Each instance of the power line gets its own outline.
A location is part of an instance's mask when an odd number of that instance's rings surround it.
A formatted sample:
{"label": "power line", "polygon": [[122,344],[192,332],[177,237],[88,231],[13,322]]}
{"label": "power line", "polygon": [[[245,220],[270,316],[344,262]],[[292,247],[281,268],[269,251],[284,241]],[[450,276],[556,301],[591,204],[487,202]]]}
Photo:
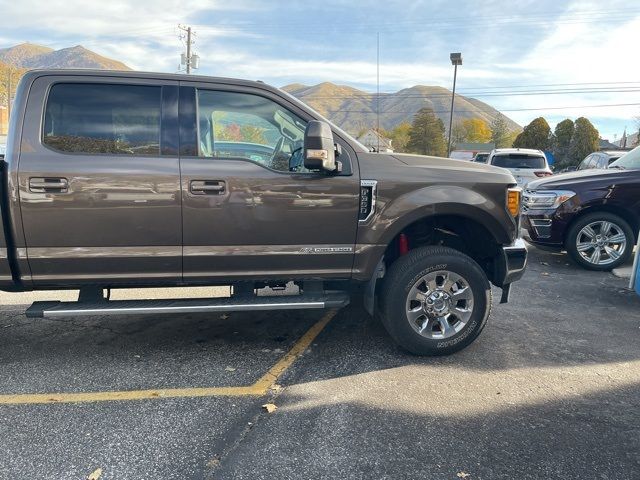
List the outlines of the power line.
{"label": "power line", "polygon": [[[640,106],[640,103],[619,103],[617,104],[578,105],[568,106],[530,108],[504,109],[498,110],[502,112],[537,111],[550,110],[577,109],[612,107],[635,106]],[[375,115],[375,111],[365,110],[359,110],[327,109],[326,112],[334,114],[337,113],[358,113]],[[494,114],[494,111],[479,108],[475,110],[466,110],[456,109],[456,113],[477,113],[478,111],[489,114]],[[414,110],[391,110],[383,111],[380,113],[409,114],[415,114],[419,109]],[[431,110],[435,113],[450,113],[451,109],[445,109],[443,110]]]}
{"label": "power line", "polygon": [[[521,96],[571,95],[576,94],[593,94],[616,93],[640,93],[640,87],[630,87],[623,89],[580,89],[558,90],[525,91],[499,92],[458,92],[459,94],[470,98],[481,97],[498,97]],[[426,99],[451,98],[451,92],[445,93],[415,93],[401,94],[386,93],[380,94],[380,100],[405,99]],[[328,95],[311,95],[307,98],[316,100],[321,99],[349,99],[366,101],[378,97],[378,93],[364,93]]]}

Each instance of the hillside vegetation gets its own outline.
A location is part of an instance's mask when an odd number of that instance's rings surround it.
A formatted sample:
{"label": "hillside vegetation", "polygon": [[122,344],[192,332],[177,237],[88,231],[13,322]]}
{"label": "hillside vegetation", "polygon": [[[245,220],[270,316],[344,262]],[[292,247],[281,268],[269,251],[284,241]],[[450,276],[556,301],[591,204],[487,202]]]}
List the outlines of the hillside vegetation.
{"label": "hillside vegetation", "polygon": [[[349,132],[356,133],[368,128],[375,127],[377,123],[378,98],[375,94],[347,86],[325,82],[312,86],[297,84],[288,85],[282,88],[295,96]],[[411,121],[417,112],[424,108],[429,108],[448,127],[451,97],[451,92],[443,87],[419,85],[392,93],[380,94],[379,104],[381,129],[390,130],[404,122]],[[454,123],[458,123],[466,119],[480,119],[489,124],[495,121],[499,114],[497,110],[483,102],[456,94],[454,113]],[[521,127],[514,121],[505,117],[507,128],[512,131],[520,131]]]}

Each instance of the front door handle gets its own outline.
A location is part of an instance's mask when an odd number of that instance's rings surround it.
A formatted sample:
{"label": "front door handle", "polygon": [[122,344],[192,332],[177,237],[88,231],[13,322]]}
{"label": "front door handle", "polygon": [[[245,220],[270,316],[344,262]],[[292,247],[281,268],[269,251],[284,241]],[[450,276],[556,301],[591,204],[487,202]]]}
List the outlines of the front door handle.
{"label": "front door handle", "polygon": [[192,180],[190,183],[190,193],[197,195],[222,195],[225,191],[225,182],[220,180]]}
{"label": "front door handle", "polygon": [[29,190],[33,193],[68,193],[68,180],[65,178],[39,177],[33,177],[29,179]]}

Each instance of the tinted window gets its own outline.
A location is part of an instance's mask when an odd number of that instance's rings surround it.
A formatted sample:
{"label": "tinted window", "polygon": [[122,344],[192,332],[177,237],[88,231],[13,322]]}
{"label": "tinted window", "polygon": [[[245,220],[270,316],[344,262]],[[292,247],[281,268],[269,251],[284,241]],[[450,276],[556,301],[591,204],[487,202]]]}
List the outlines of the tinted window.
{"label": "tinted window", "polygon": [[492,165],[505,168],[516,168],[539,169],[545,168],[546,166],[545,158],[526,154],[512,153],[514,154],[500,154],[493,157],[492,161]]}
{"label": "tinted window", "polygon": [[589,155],[581,162],[577,168],[577,170],[582,170],[587,169],[590,161],[591,161],[592,157],[592,155]]}
{"label": "tinted window", "polygon": [[161,87],[149,86],[94,84],[56,84],[51,89],[46,106],[44,128],[44,144],[61,151],[92,154],[159,155],[161,100]]}
{"label": "tinted window", "polygon": [[198,104],[198,145],[199,157],[236,158],[250,160],[271,169],[286,172],[307,172],[303,165],[303,145],[306,122],[282,106],[264,97],[244,93],[198,90],[197,96]]}

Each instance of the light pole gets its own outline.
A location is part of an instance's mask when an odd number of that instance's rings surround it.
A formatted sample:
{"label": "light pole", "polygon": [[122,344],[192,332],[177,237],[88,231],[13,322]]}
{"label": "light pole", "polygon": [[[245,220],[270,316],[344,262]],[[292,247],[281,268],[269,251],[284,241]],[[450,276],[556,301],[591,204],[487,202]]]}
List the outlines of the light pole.
{"label": "light pole", "polygon": [[450,59],[454,68],[454,74],[452,95],[451,104],[450,119],[448,137],[447,157],[449,157],[451,152],[452,124],[453,117],[454,111],[454,105],[456,84],[457,72],[457,66],[462,64],[462,53],[450,53]]}

